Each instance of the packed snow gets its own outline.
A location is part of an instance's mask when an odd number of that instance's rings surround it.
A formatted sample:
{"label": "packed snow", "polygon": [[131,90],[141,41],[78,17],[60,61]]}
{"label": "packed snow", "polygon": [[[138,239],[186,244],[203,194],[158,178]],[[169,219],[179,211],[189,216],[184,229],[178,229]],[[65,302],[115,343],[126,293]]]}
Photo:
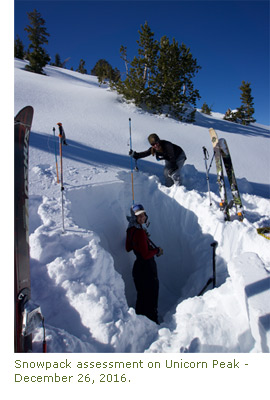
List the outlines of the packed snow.
{"label": "packed snow", "polygon": [[[33,303],[39,304],[45,318],[48,352],[165,353],[193,352],[210,353],[218,352],[265,353],[270,352],[270,241],[257,233],[257,228],[270,226],[269,128],[256,123],[246,127],[225,121],[218,112],[209,117],[197,110],[195,123],[190,125],[162,115],[154,115],[125,102],[106,85],[100,87],[95,77],[51,66],[45,68],[45,76],[24,71],[25,61],[15,60],[15,114],[26,105],[34,106],[34,116],[30,138],[29,173],[30,196],[29,205],[31,285]],[[132,278],[133,254],[125,252],[125,235],[132,203],[131,160],[129,156],[129,118],[131,118],[132,146],[134,150],[143,151],[149,147],[147,137],[152,132],[181,146],[187,154],[187,160],[183,169],[183,186],[166,188],[163,179],[163,163],[151,157],[138,161],[139,172],[133,171],[135,203],[143,203],[150,221],[149,232],[153,241],[164,250],[164,255],[156,259],[160,285],[159,306],[160,326],[135,312],[136,292]],[[218,205],[219,199],[214,161],[210,171],[211,207],[207,185],[205,165],[202,147],[207,147],[210,156],[208,167],[213,153],[209,132],[211,126],[228,142],[245,212],[244,221],[225,222]],[[59,166],[57,122],[62,122],[69,143],[63,149],[64,203],[64,228],[62,221],[61,192],[57,177],[55,149]],[[203,295],[199,294],[213,273],[213,245],[216,241],[216,288],[209,285]],[[42,352],[43,331],[41,326],[33,334],[33,352]]]}

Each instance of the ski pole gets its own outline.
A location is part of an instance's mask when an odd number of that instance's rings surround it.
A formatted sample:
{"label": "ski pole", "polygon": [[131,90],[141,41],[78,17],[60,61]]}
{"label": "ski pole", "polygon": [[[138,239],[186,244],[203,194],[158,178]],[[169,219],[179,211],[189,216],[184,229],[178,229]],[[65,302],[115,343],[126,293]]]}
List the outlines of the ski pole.
{"label": "ski pole", "polygon": [[63,194],[64,190],[63,181],[63,169],[62,150],[62,133],[61,126],[59,123],[59,144],[60,162],[60,171],[61,189],[61,194],[62,212],[62,233],[65,233],[64,222],[64,204]]}
{"label": "ski pole", "polygon": [[43,332],[43,353],[47,353],[47,344],[46,340],[45,327],[45,321],[43,316],[42,320]]}
{"label": "ski pole", "polygon": [[206,289],[210,284],[211,283],[213,282],[213,278],[209,278],[209,279],[198,295],[199,296],[201,296],[204,292]]}
{"label": "ski pole", "polygon": [[[57,183],[59,183],[58,167],[57,158],[57,151],[56,144],[56,140],[54,140],[55,144],[55,157],[56,167],[57,179]],[[55,138],[55,127],[53,127],[53,132]]]}
{"label": "ski pole", "polygon": [[[131,159],[131,173],[132,189],[132,203],[134,206],[134,190],[133,173],[133,165],[132,156]],[[130,150],[132,150],[132,145],[131,128],[131,118],[129,118],[129,125],[130,141]]]}
{"label": "ski pole", "polygon": [[199,296],[201,296],[209,285],[213,282],[213,288],[217,287],[216,286],[216,272],[215,255],[215,250],[218,244],[215,240],[212,244],[211,242],[211,246],[213,249],[213,277],[208,279],[208,281],[207,282],[198,295]]}
{"label": "ski pole", "polygon": [[213,248],[213,288],[217,287],[216,286],[216,264],[215,260],[216,256],[216,247],[218,246],[218,242],[214,241],[215,242],[211,243],[211,247]]}
{"label": "ski pole", "polygon": [[209,168],[209,170],[207,166],[207,161],[209,158],[209,154],[206,148],[204,146],[203,149],[204,156],[206,171],[206,175],[208,190],[210,203],[210,207],[212,205],[210,189],[209,178],[209,172],[212,162],[212,160]]}

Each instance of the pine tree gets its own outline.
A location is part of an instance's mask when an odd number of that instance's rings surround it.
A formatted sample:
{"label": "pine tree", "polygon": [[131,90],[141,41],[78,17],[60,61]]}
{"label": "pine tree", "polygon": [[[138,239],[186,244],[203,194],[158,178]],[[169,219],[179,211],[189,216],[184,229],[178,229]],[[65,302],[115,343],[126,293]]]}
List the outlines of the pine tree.
{"label": "pine tree", "polygon": [[140,38],[137,42],[139,46],[138,53],[139,55],[137,63],[133,61],[133,67],[137,67],[141,73],[142,83],[145,89],[149,84],[149,80],[152,74],[155,72],[156,60],[158,49],[158,44],[156,40],[154,40],[154,34],[151,30],[147,22],[142,26],[141,24],[141,31],[139,31]]}
{"label": "pine tree", "polygon": [[35,8],[34,11],[28,14],[27,12],[30,23],[25,29],[26,32],[28,32],[28,37],[31,42],[28,49],[27,58],[29,61],[29,65],[26,66],[26,69],[32,72],[43,74],[43,69],[49,61],[50,57],[42,46],[44,44],[48,43],[47,37],[50,36],[47,32],[45,26],[45,20],[41,16],[41,15]]}
{"label": "pine tree", "polygon": [[120,50],[122,57],[125,61],[126,69],[128,73],[124,81],[119,80],[115,86],[118,92],[124,95],[125,99],[134,101],[137,106],[146,106],[151,107],[151,99],[152,95],[150,86],[149,85],[149,81],[151,76],[154,72],[156,62],[156,58],[158,50],[157,41],[154,40],[154,34],[146,21],[145,24],[141,26],[141,31],[138,32],[140,37],[137,42],[138,46],[138,56],[135,56],[130,64],[130,68],[127,67],[126,48],[122,45]]}
{"label": "pine tree", "polygon": [[22,41],[21,40],[17,34],[14,46],[14,57],[15,57],[19,59],[24,59],[25,54],[24,50],[24,46]]}
{"label": "pine tree", "polygon": [[251,92],[250,83],[243,81],[242,80],[242,85],[240,86],[240,90],[242,91],[240,99],[241,99],[242,104],[237,110],[237,116],[240,120],[241,124],[245,125],[249,125],[251,122],[255,122],[256,121],[253,117],[254,112],[255,112],[254,108],[253,97],[251,96]]}
{"label": "pine tree", "polygon": [[161,38],[158,62],[158,70],[156,78],[156,87],[161,87],[158,91],[159,101],[163,108],[167,106],[169,108],[169,112],[180,120],[185,120],[188,122],[193,122],[194,120],[196,109],[187,114],[188,109],[187,104],[196,106],[196,100],[200,98],[199,93],[193,86],[192,79],[200,68],[197,64],[197,62],[192,56],[190,52],[183,43],[180,46],[174,38],[171,44],[166,36],[165,36]]}
{"label": "pine tree", "polygon": [[98,77],[98,82],[101,84],[106,82],[107,79],[110,82],[116,82],[119,80],[120,76],[120,71],[116,68],[113,69],[111,65],[106,60],[102,59],[98,60],[94,67],[91,71],[91,74]]}
{"label": "pine tree", "polygon": [[50,65],[52,65],[58,67],[63,67],[63,64],[60,59],[60,55],[57,53],[55,56],[55,62]]}
{"label": "pine tree", "polygon": [[82,59],[81,59],[78,67],[76,71],[82,74],[87,74],[87,70],[85,68],[85,61]]}
{"label": "pine tree", "polygon": [[151,82],[153,88],[155,93],[157,108],[160,113],[165,111],[166,115],[172,114],[179,117],[181,113],[181,107],[179,107],[179,95],[181,92],[181,84],[179,80],[179,62],[180,52],[178,44],[174,39],[171,45],[167,36],[163,36],[160,41],[159,46],[159,52],[157,60],[157,65],[156,72]]}
{"label": "pine tree", "polygon": [[197,64],[197,60],[193,58],[190,50],[183,44],[179,46],[178,42],[174,38],[171,44],[167,36],[163,36],[159,42],[154,39],[154,34],[146,22],[139,32],[140,37],[138,42],[138,55],[134,57],[128,69],[128,64],[126,47],[122,46],[120,50],[121,56],[125,63],[127,78],[123,81],[120,79],[115,88],[127,100],[133,100],[136,105],[147,108],[154,112],[170,114],[180,120],[184,119],[188,122],[193,122],[195,117],[196,110],[194,109],[187,114],[188,104],[196,106],[196,101],[200,96],[198,90],[194,89],[192,79],[200,68]]}
{"label": "pine tree", "polygon": [[228,121],[237,123],[237,116],[235,110],[234,112],[229,108],[228,108],[223,118],[223,119]]}
{"label": "pine tree", "polygon": [[201,112],[207,115],[211,115],[212,109],[212,108],[208,106],[206,102],[204,102],[201,109]]}
{"label": "pine tree", "polygon": [[129,62],[127,58],[127,48],[124,46],[122,44],[120,48],[121,60],[122,58],[125,64],[126,76],[128,76],[128,66]]}

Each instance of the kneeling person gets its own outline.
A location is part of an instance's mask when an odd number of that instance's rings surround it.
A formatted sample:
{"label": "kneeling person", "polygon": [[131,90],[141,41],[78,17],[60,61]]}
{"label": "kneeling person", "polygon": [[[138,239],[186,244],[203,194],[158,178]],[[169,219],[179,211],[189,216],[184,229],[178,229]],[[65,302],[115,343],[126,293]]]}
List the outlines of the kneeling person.
{"label": "kneeling person", "polygon": [[174,184],[181,185],[181,170],[186,160],[186,155],[183,149],[179,146],[168,141],[164,140],[160,140],[157,134],[153,133],[148,136],[148,140],[151,146],[148,150],[141,152],[130,151],[130,155],[135,159],[144,158],[151,155],[155,155],[157,160],[164,160],[165,162],[164,172],[165,180],[165,185],[169,187]]}

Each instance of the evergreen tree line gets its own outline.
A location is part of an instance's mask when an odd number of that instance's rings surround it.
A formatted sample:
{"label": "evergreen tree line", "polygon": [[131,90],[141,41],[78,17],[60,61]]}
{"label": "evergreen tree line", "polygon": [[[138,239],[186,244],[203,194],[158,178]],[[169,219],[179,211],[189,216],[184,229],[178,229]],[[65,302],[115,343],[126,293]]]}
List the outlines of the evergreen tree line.
{"label": "evergreen tree line", "polygon": [[240,86],[241,94],[240,98],[242,103],[243,104],[234,111],[230,109],[227,110],[225,114],[224,119],[232,122],[239,123],[243,125],[248,125],[251,123],[257,122],[256,121],[253,117],[254,111],[255,113],[254,105],[253,101],[254,99],[251,94],[251,90],[250,83],[248,82],[242,81],[242,85]]}
{"label": "evergreen tree line", "polygon": [[[35,9],[32,13],[27,13],[30,24],[25,29],[28,34],[30,44],[27,50],[25,51],[23,43],[17,34],[15,41],[14,52],[14,56],[19,59],[25,59],[29,61],[29,65],[26,66],[26,69],[32,72],[43,74],[43,69],[51,60],[50,56],[45,50],[43,46],[44,44],[48,44],[48,38],[50,36],[45,27],[45,21],[41,16],[41,14]],[[99,60],[91,71],[91,74],[97,76],[100,84],[109,81],[117,81],[120,77],[120,71],[116,68],[113,69],[109,63],[105,59]],[[65,65],[69,58],[62,62],[58,52],[55,56],[55,61],[50,63],[51,65],[63,68],[65,68]],[[87,71],[85,67],[85,62],[82,58],[76,71],[87,75]],[[74,70],[72,66],[70,70]]]}
{"label": "evergreen tree line", "polygon": [[[252,97],[251,92],[250,82],[243,81],[240,87],[241,93],[240,99],[242,103],[240,107],[233,111],[229,108],[226,112],[223,118],[225,120],[246,125],[257,121],[252,117],[255,111],[253,102],[254,98]],[[204,101],[204,103],[201,109],[202,113],[209,115],[211,115],[212,109],[212,105],[210,108]]]}
{"label": "evergreen tree line", "polygon": [[[198,90],[194,88],[193,79],[201,68],[184,43],[179,44],[174,38],[171,43],[168,37],[164,36],[158,41],[154,38],[154,34],[146,21],[139,32],[138,53],[130,62],[127,56],[127,48],[122,45],[120,49],[120,54],[125,66],[124,79],[117,68],[113,68],[105,59],[98,60],[90,74],[97,76],[99,83],[109,82],[112,89],[116,90],[125,100],[134,102],[138,106],[156,113],[164,113],[185,122],[194,122],[195,118],[197,100],[201,98]],[[50,62],[50,57],[42,45],[47,44],[49,35],[45,27],[45,21],[36,9],[32,13],[27,13],[30,23],[25,29],[28,34],[30,44],[26,52],[21,39],[17,36],[15,42],[15,58],[26,59],[30,62],[25,68],[32,72],[43,74],[43,68]],[[252,117],[254,112],[253,101],[250,84],[243,81],[240,88],[242,92],[241,97],[242,105],[235,111],[227,110],[224,119],[246,125],[256,120]],[[67,61],[61,62],[60,55],[56,53],[55,60],[51,65],[64,68]],[[82,58],[76,71],[86,75],[85,62]],[[205,102],[202,107],[202,112],[211,115],[211,108]]]}
{"label": "evergreen tree line", "polygon": [[14,53],[17,58],[22,59],[26,59],[30,62],[25,68],[32,72],[39,73],[43,73],[43,68],[47,65],[51,58],[42,45],[49,43],[47,37],[50,36],[46,29],[45,24],[45,20],[40,16],[42,15],[35,10],[31,13],[28,13],[28,16],[30,24],[24,29],[28,33],[28,37],[30,42],[27,52],[24,51],[24,47],[22,42],[18,36],[15,41],[15,49]]}

